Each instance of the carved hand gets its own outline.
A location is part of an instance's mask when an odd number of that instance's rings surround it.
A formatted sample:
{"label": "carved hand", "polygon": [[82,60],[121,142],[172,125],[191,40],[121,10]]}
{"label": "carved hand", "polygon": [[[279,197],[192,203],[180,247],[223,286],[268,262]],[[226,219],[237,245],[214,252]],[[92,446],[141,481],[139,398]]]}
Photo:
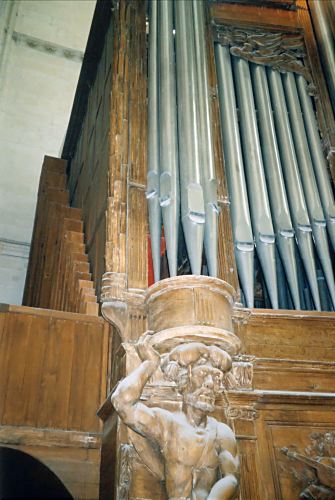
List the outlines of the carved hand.
{"label": "carved hand", "polygon": [[145,334],[147,335],[141,337],[137,343],[136,346],[137,352],[139,356],[142,361],[152,361],[155,365],[157,367],[159,366],[161,359],[159,354],[150,344],[151,337],[149,334]]}

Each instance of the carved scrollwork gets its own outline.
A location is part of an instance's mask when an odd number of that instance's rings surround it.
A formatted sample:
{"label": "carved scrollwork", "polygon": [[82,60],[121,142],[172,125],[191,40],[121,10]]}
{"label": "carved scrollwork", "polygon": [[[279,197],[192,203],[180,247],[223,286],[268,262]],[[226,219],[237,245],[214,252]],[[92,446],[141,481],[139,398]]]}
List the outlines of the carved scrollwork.
{"label": "carved scrollwork", "polygon": [[214,32],[215,40],[222,45],[226,45],[230,47],[231,54],[235,56],[241,57],[251,62],[263,65],[269,66],[282,72],[289,71],[301,74],[305,77],[308,82],[312,80],[310,72],[304,62],[306,53],[303,36],[299,33],[277,32],[266,31],[258,29],[240,28],[224,25],[215,24]]}
{"label": "carved scrollwork", "polygon": [[134,447],[129,444],[122,444],[120,448],[120,455],[119,459],[120,467],[119,479],[118,494],[118,500],[128,500],[128,499],[132,476],[132,462],[135,454]]}
{"label": "carved scrollwork", "polygon": [[254,408],[250,407],[242,407],[238,406],[240,407],[229,407],[227,410],[227,417],[232,419],[236,419],[252,421],[256,419],[258,415],[256,410]]}

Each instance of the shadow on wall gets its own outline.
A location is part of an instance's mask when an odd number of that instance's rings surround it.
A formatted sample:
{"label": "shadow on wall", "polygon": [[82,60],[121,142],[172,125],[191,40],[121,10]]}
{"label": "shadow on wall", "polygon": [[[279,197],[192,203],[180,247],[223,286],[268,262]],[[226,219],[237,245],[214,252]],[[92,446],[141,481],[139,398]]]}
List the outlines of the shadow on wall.
{"label": "shadow on wall", "polygon": [[0,447],[0,500],[19,499],[74,499],[63,484],[59,479],[49,468],[39,461],[26,453],[13,449],[4,447]]}

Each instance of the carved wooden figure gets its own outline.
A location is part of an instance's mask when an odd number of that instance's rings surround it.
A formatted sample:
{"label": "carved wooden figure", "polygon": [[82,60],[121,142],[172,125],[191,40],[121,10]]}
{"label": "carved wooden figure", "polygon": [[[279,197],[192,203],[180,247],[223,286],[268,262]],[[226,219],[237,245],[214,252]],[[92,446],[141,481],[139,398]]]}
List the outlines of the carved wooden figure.
{"label": "carved wooden figure", "polygon": [[[150,335],[144,335],[137,344],[137,351],[143,363],[120,383],[112,395],[112,403],[125,424],[148,440],[153,447],[158,447],[162,462],[167,493],[170,500],[190,499],[195,500],[227,500],[235,497],[238,485],[238,462],[236,442],[233,432],[227,425],[207,415],[214,411],[215,398],[223,389],[223,375],[231,369],[232,361],[228,353],[217,347],[194,342],[177,346],[169,353],[161,357],[150,344]],[[157,407],[150,408],[139,401],[146,383],[160,366],[167,378],[176,382],[178,390],[182,397],[183,402],[182,411],[173,412]]]}

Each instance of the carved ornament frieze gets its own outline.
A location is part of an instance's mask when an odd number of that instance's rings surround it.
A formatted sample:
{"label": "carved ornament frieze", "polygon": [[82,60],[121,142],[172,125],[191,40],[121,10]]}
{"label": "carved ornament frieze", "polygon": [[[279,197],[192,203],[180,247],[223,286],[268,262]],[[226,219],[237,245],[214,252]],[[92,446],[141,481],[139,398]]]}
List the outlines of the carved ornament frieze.
{"label": "carved ornament frieze", "polygon": [[257,411],[253,408],[251,407],[247,407],[240,406],[236,407],[228,407],[227,412],[226,410],[227,417],[234,420],[238,419],[239,420],[243,420],[252,421],[256,419],[258,415]]}
{"label": "carved ornament frieze", "polygon": [[230,53],[234,56],[238,56],[251,62],[271,67],[282,72],[290,71],[303,75],[308,82],[312,80],[309,68],[305,65],[306,52],[303,35],[299,33],[277,32],[266,31],[259,29],[235,27],[228,25],[214,23],[214,40],[222,45],[230,46]]}

